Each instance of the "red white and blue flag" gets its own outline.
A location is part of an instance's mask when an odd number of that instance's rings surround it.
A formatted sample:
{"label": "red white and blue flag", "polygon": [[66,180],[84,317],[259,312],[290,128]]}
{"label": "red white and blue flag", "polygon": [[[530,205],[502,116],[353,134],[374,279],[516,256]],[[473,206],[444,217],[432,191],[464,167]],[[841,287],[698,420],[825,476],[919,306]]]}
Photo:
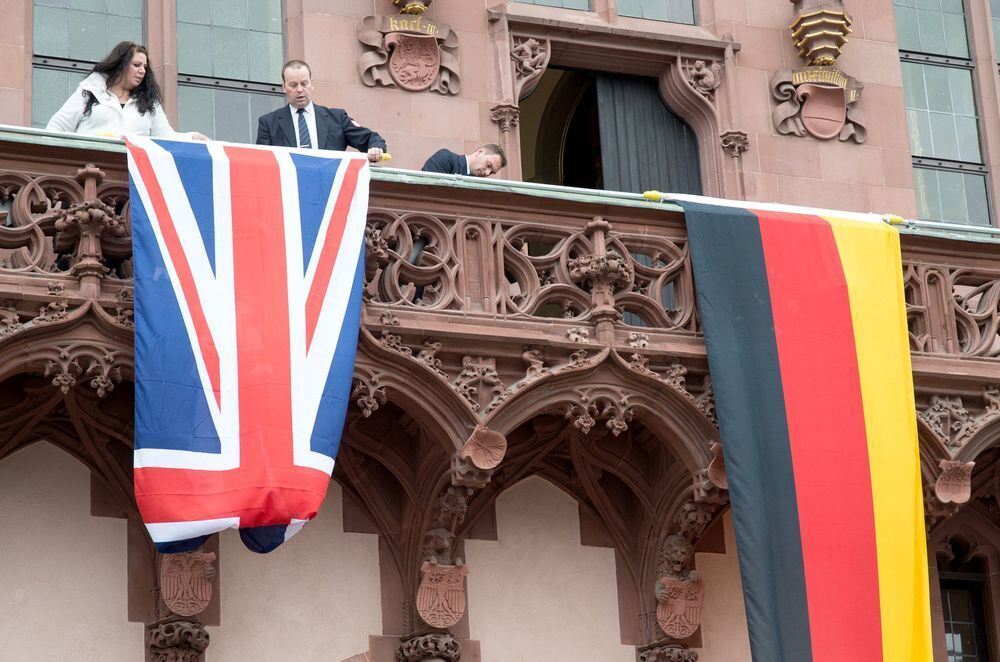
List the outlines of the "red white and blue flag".
{"label": "red white and blue flag", "polygon": [[347,410],[360,320],[369,171],[365,155],[212,143],[197,143],[135,138],[128,143],[135,278],[135,355],[136,377],[134,474],[136,500],[151,537],[161,552],[190,551],[214,532],[237,527],[247,548],[268,553],[301,529],[318,512],[330,480]]}

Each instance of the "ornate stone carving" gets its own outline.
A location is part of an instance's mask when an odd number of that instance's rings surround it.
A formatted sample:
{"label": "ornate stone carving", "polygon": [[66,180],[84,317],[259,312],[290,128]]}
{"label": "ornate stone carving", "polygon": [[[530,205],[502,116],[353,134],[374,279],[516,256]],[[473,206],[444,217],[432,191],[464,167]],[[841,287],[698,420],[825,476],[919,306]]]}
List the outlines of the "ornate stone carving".
{"label": "ornate stone carving", "polygon": [[460,457],[467,459],[477,468],[483,470],[491,470],[500,464],[507,451],[507,441],[503,434],[490,430],[482,425],[477,425],[469,439],[465,443],[460,453]]}
{"label": "ornate stone carving", "polygon": [[549,40],[539,41],[533,38],[513,36],[511,44],[511,58],[513,63],[514,83],[514,96],[516,101],[522,99],[533,90],[547,66],[551,52]]}
{"label": "ornate stone carving", "polygon": [[630,347],[640,349],[648,347],[649,341],[649,334],[647,333],[630,332],[628,338],[628,343]]}
{"label": "ornate stone carving", "polygon": [[39,308],[39,314],[31,322],[33,326],[38,326],[44,324],[65,320],[67,316],[68,304],[67,300],[60,300],[51,302]]}
{"label": "ornate stone carving", "polygon": [[778,132],[802,137],[808,135],[824,140],[836,137],[841,141],[853,140],[857,143],[863,143],[867,137],[864,117],[858,104],[864,87],[861,82],[833,67],[825,66],[817,66],[794,70],[788,69],[779,71],[773,76],[770,83],[773,97],[776,103],[772,113],[772,120]]}
{"label": "ornate stone carving", "polygon": [[500,103],[491,108],[491,118],[493,122],[497,124],[502,133],[508,133],[518,126],[519,122],[519,109],[516,105],[504,103]]}
{"label": "ornate stone carving", "polygon": [[448,633],[433,633],[416,636],[405,641],[401,645],[396,655],[396,662],[421,662],[425,660],[440,660],[444,662],[461,662],[461,647],[458,641]]}
{"label": "ornate stone carving", "polygon": [[638,662],[698,662],[699,657],[697,652],[677,645],[667,645],[665,646],[656,646],[639,651]]}
{"label": "ornate stone carving", "polygon": [[506,387],[496,370],[495,359],[489,358],[469,356],[462,356],[462,370],[451,385],[477,411],[487,406],[490,402],[504,393]]}
{"label": "ornate stone carving", "polygon": [[13,304],[8,304],[0,307],[0,339],[19,331],[24,327],[16,308]]}
{"label": "ornate stone carving", "polygon": [[714,393],[711,383],[710,376],[706,376],[704,382],[704,391],[695,398],[695,403],[698,408],[714,426],[718,424],[715,412]]}
{"label": "ornate stone carving", "polygon": [[684,534],[689,540],[697,540],[711,522],[717,509],[718,504],[714,504],[703,501],[687,501],[682,505],[675,518],[680,532]]}
{"label": "ornate stone carving", "polygon": [[385,404],[387,400],[385,388],[380,383],[380,373],[373,373],[369,376],[358,376],[354,388],[350,396],[365,418],[370,417],[380,406]]}
{"label": "ornate stone carving", "polygon": [[55,223],[57,233],[53,241],[56,252],[66,252],[75,249],[71,271],[76,276],[80,277],[88,275],[102,277],[110,270],[103,263],[102,237],[106,234],[110,237],[124,237],[128,234],[125,224],[115,213],[113,208],[98,200],[90,200],[59,211]]}
{"label": "ornate stone carving", "polygon": [[134,327],[134,294],[132,288],[120,288],[116,296],[117,302],[115,306],[115,319],[116,323],[125,328],[130,329]]}
{"label": "ornate stone carving", "polygon": [[571,278],[588,289],[604,288],[609,293],[615,289],[630,284],[634,277],[634,272],[630,263],[626,260],[615,250],[610,250],[606,254],[596,255],[585,255],[572,259],[568,263]]}
{"label": "ornate stone carving", "polygon": [[205,610],[211,601],[212,593],[212,579],[216,575],[212,563],[217,558],[214,553],[193,553],[164,554],[161,559],[160,574],[161,597],[168,608],[177,615],[187,617],[194,616]]}
{"label": "ornate stone carving", "polygon": [[658,559],[660,579],[656,583],[655,590],[658,603],[656,617],[661,630],[672,639],[682,640],[691,637],[700,627],[701,613],[704,602],[704,583],[696,571],[689,568],[693,557],[693,546],[684,536],[673,534],[665,538]]}
{"label": "ornate stone carving", "polygon": [[463,616],[466,606],[466,599],[464,581],[469,569],[463,565],[443,565],[426,560],[421,568],[422,578],[417,594],[416,606],[421,619],[431,627],[446,629],[456,624]]}
{"label": "ornate stone carving", "polygon": [[932,395],[928,406],[919,413],[919,418],[924,421],[947,447],[956,450],[964,446],[984,425],[1000,416],[1000,389],[995,385],[988,385],[982,395],[985,407],[981,414],[973,415],[965,408],[962,398],[958,396]]}
{"label": "ornate stone carving", "polygon": [[971,496],[972,480],[972,472],[975,465],[975,461],[965,462],[942,459],[939,464],[942,471],[935,482],[934,491],[936,497],[943,504],[953,503],[960,504],[968,502]]}
{"label": "ornate stone carving", "polygon": [[117,352],[105,348],[88,345],[68,345],[53,348],[49,355],[53,357],[45,360],[42,371],[43,377],[52,377],[52,385],[58,388],[65,394],[81,379],[87,380],[99,397],[103,398],[114,389],[115,384],[122,382],[120,357]]}
{"label": "ornate stone carving", "polygon": [[436,354],[440,351],[442,344],[441,342],[431,338],[423,340],[423,348],[417,353],[417,359],[425,363],[441,376],[448,377],[443,369],[441,360],[436,358]]}
{"label": "ornate stone carving", "polygon": [[[357,64],[362,82],[369,87],[379,86],[396,87],[416,93],[428,89],[442,94],[454,95],[460,92],[460,68],[456,53],[459,43],[458,35],[449,27],[424,18],[420,12],[412,11],[414,15],[384,16],[368,16],[363,18],[357,29],[357,35],[365,50]],[[422,5],[418,2],[409,2],[402,11]]]}
{"label": "ornate stone carving", "polygon": [[145,646],[146,646],[146,662],[204,662],[206,649],[209,645],[209,635],[203,626],[196,621],[177,617],[171,617],[146,626]]}
{"label": "ornate stone carving", "polygon": [[544,366],[544,352],[537,346],[529,345],[523,347],[522,358],[528,365],[525,376],[523,381],[528,382],[534,381],[552,370]]}
{"label": "ornate stone carving", "polygon": [[716,62],[708,62],[699,59],[691,61],[685,60],[683,65],[686,79],[695,91],[709,99],[713,99],[715,92],[721,85],[721,76],[722,66]]}
{"label": "ornate stone carving", "polygon": [[737,158],[750,149],[749,136],[743,131],[734,130],[725,132],[721,136],[721,143],[722,149],[728,153],[732,158]]}
{"label": "ornate stone carving", "polygon": [[566,331],[567,339],[571,342],[586,344],[590,344],[590,329],[583,327],[573,327]]}
{"label": "ornate stone carving", "polygon": [[632,420],[634,413],[627,395],[619,393],[613,396],[606,393],[593,394],[583,389],[577,391],[580,395],[580,403],[568,405],[565,412],[565,416],[578,429],[585,435],[590,433],[597,420],[605,420],[605,426],[615,437],[628,429],[628,423]]}

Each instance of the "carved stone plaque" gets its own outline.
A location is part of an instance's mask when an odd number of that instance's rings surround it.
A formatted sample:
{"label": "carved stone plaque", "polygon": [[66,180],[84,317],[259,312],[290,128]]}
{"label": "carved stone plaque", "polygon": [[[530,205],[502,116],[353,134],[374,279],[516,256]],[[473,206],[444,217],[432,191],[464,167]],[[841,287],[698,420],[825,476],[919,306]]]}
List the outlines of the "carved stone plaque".
{"label": "carved stone plaque", "polygon": [[683,640],[693,635],[699,628],[704,599],[704,581],[695,575],[695,578],[683,579],[663,577],[661,581],[664,589],[663,598],[659,600],[656,613],[657,622],[665,634],[674,639]]}
{"label": "carved stone plaque", "polygon": [[411,35],[398,32],[386,35],[384,43],[391,53],[389,60],[389,73],[398,86],[409,91],[416,92],[428,89],[437,77],[440,66],[440,51],[435,37]]}
{"label": "carved stone plaque", "polygon": [[437,628],[445,629],[454,625],[462,618],[466,605],[464,579],[468,572],[468,567],[463,565],[442,565],[428,560],[422,567],[423,576],[417,594],[417,610],[420,616],[427,624]]}
{"label": "carved stone plaque", "polygon": [[213,553],[181,553],[164,555],[160,569],[160,581],[162,600],[173,613],[187,617],[197,615],[206,609],[212,598],[212,587],[209,575],[215,575],[211,564],[217,556]]}

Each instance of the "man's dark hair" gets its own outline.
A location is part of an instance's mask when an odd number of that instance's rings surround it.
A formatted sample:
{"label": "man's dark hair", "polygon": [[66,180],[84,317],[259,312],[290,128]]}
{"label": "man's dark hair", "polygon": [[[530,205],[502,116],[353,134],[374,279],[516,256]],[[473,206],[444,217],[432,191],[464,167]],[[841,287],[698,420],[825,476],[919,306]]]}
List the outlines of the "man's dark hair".
{"label": "man's dark hair", "polygon": [[506,167],[507,163],[507,158],[502,148],[498,144],[488,143],[490,144],[485,144],[481,147],[487,154],[494,155],[499,155],[501,159],[501,168]]}
{"label": "man's dark hair", "polygon": [[[116,45],[104,59],[95,65],[92,71],[104,75],[106,79],[106,85],[109,89],[121,80],[136,53],[145,54],[147,59],[145,76],[138,86],[130,92],[130,96],[135,99],[140,114],[154,113],[156,104],[162,103],[161,92],[154,76],[148,50],[140,44],[128,41],[122,41]],[[98,100],[88,91],[84,91],[84,96],[86,101],[83,116],[89,115],[93,106]]]}
{"label": "man's dark hair", "polygon": [[283,66],[281,72],[282,80],[284,83],[285,75],[285,71],[290,68],[304,68],[308,71],[310,79],[312,75],[310,66],[305,61],[297,59],[293,59],[286,62]]}

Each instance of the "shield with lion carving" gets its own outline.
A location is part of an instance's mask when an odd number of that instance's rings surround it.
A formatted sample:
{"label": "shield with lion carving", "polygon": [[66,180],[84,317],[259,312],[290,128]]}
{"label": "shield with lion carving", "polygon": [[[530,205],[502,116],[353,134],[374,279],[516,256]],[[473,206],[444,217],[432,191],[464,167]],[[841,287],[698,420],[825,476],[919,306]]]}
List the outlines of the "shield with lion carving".
{"label": "shield with lion carving", "polygon": [[664,576],[661,580],[664,587],[664,597],[659,602],[656,613],[657,622],[665,634],[674,639],[683,640],[693,635],[700,626],[701,613],[704,601],[704,582],[700,578],[683,580]]}
{"label": "shield with lion carving", "polygon": [[428,561],[422,565],[423,576],[417,594],[417,610],[421,618],[429,625],[439,628],[448,628],[454,625],[462,618],[466,605],[464,579],[469,569],[463,565],[443,565]]}
{"label": "shield with lion carving", "polygon": [[216,557],[215,553],[180,553],[163,555],[160,568],[160,587],[163,601],[172,612],[181,616],[194,616],[205,610],[210,602],[212,595],[212,588],[208,573]]}
{"label": "shield with lion carving", "polygon": [[807,131],[817,138],[824,139],[834,138],[838,135],[846,120],[847,98],[843,88],[836,86],[807,83],[798,86],[796,90],[796,96],[802,104],[801,116],[802,122]]}
{"label": "shield with lion carving", "polygon": [[437,77],[440,66],[440,52],[437,40],[434,36],[421,36],[396,32],[385,35],[385,48],[391,50],[389,61],[389,72],[394,81],[405,90],[416,92],[429,88]]}

